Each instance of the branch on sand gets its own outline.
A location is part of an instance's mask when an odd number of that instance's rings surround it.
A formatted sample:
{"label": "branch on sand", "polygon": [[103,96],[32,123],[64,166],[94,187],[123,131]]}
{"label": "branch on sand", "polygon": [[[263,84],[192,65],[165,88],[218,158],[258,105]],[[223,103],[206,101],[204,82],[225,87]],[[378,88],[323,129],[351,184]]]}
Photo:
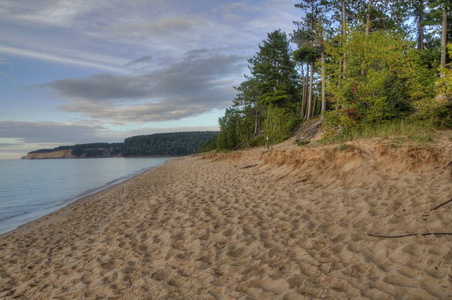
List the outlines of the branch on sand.
{"label": "branch on sand", "polygon": [[431,209],[431,211],[433,211],[451,202],[452,202],[452,199],[451,199],[447,201],[442,203]]}
{"label": "branch on sand", "polygon": [[413,233],[402,235],[396,235],[392,236],[388,235],[380,235],[369,233],[367,234],[371,237],[386,238],[390,239],[397,238],[401,238],[415,236],[431,236],[429,235],[441,236],[452,235],[452,233],[446,232],[433,232],[431,233]]}
{"label": "branch on sand", "polygon": [[452,165],[452,161],[448,162],[450,163],[444,168],[446,169],[450,166]]}
{"label": "branch on sand", "polygon": [[244,147],[245,143],[246,142],[243,142],[241,143],[232,150],[235,151],[241,149],[243,145]]}
{"label": "branch on sand", "polygon": [[252,165],[248,165],[241,168],[242,169],[246,169],[254,167],[260,165],[258,164],[254,164]]}

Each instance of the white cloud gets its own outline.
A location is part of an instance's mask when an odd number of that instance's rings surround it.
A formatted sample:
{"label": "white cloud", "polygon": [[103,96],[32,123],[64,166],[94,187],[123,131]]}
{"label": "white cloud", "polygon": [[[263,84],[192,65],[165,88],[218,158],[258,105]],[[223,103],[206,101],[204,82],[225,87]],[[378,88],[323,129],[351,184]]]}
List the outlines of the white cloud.
{"label": "white cloud", "polygon": [[61,56],[57,54],[48,53],[30,50],[17,48],[4,45],[0,45],[0,52],[17,56],[23,56],[41,60],[44,60],[56,63],[69,64],[83,66],[91,68],[100,69],[116,72],[125,73],[126,69],[120,66],[116,66],[112,64],[108,64],[93,60],[84,59],[80,57],[73,57]]}
{"label": "white cloud", "polygon": [[62,109],[68,112],[80,112],[93,119],[99,119],[116,124],[135,123],[176,120],[205,113],[215,109],[221,109],[229,106],[235,96],[234,84],[238,84],[237,78],[241,77],[246,68],[246,58],[238,56],[222,54],[212,50],[201,49],[196,51],[191,51],[180,61],[149,73],[130,75],[122,75],[102,74],[85,78],[57,80],[46,84],[35,86],[50,88],[57,97],[69,100],[67,104],[63,105]]}

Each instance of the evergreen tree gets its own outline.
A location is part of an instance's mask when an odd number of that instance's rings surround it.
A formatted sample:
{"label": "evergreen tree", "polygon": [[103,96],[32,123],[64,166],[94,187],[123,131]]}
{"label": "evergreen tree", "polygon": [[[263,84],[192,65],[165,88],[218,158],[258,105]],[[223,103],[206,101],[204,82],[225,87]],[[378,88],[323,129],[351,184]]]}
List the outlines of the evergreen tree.
{"label": "evergreen tree", "polygon": [[[440,50],[441,54],[440,59],[441,68],[445,68],[446,64],[447,56],[447,49],[448,35],[451,34],[448,30],[450,28],[451,18],[452,3],[448,0],[431,0],[427,2],[430,9],[431,9],[427,17],[427,24],[432,25],[440,25],[441,29],[441,35]],[[440,73],[444,76],[444,70]]]}
{"label": "evergreen tree", "polygon": [[321,113],[324,113],[326,109],[326,93],[325,88],[326,84],[325,59],[324,45],[326,36],[331,34],[331,22],[328,17],[329,12],[332,2],[324,0],[301,0],[300,3],[295,4],[295,7],[302,9],[305,13],[303,18],[298,21],[293,21],[299,28],[292,34],[292,40],[297,43],[299,48],[294,55],[295,60],[301,64],[303,73],[304,73],[303,64],[307,64],[307,77],[309,77],[309,86],[306,79],[303,83],[303,93],[301,114],[303,119],[308,120],[314,113],[316,105],[312,105],[313,98],[314,68],[314,64],[319,57],[320,61],[321,79]]}
{"label": "evergreen tree", "polygon": [[271,104],[278,107],[290,107],[294,108],[296,106],[297,92],[296,88],[297,82],[297,74],[295,68],[295,64],[292,59],[291,52],[287,35],[279,30],[277,30],[268,34],[268,38],[259,46],[259,50],[255,56],[247,61],[250,63],[249,69],[256,83],[260,101],[263,105],[267,106]]}
{"label": "evergreen tree", "polygon": [[221,131],[217,139],[218,149],[232,149],[242,144],[253,145],[252,140],[258,136],[262,129],[274,141],[280,141],[285,138],[297,122],[296,112],[298,95],[297,84],[298,75],[295,69],[295,63],[292,59],[292,55],[287,35],[279,30],[277,30],[268,34],[267,39],[262,42],[256,55],[248,60],[251,76],[245,76],[245,80],[236,89],[238,93],[231,107],[227,109],[224,117],[219,120]]}

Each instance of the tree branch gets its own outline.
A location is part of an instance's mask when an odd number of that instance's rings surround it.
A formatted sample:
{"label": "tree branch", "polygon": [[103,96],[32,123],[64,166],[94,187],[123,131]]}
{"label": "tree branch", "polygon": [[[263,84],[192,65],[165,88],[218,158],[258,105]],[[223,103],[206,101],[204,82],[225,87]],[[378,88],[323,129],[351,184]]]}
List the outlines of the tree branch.
{"label": "tree branch", "polygon": [[451,199],[447,201],[442,203],[431,209],[431,211],[433,211],[451,202],[452,202],[452,199]]}
{"label": "tree branch", "polygon": [[367,234],[371,237],[386,238],[390,239],[395,238],[400,238],[414,236],[419,236],[417,235],[426,236],[432,235],[439,236],[452,235],[452,233],[444,232],[433,232],[431,233],[413,233],[402,235],[397,235],[393,236],[387,235],[380,235],[369,233]]}
{"label": "tree branch", "polygon": [[252,165],[248,165],[241,168],[241,169],[245,169],[252,168],[259,165],[260,164],[254,164]]}
{"label": "tree branch", "polygon": [[452,161],[448,162],[450,163],[444,168],[446,169],[450,166],[452,165]]}

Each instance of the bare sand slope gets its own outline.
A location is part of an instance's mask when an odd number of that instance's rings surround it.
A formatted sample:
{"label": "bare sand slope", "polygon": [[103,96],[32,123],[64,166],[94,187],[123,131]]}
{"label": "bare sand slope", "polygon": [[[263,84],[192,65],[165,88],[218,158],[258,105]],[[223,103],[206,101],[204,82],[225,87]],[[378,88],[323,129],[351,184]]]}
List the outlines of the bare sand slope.
{"label": "bare sand slope", "polygon": [[173,160],[161,167],[93,196],[0,238],[0,298],[41,299],[109,298],[134,299],[336,299],[359,298],[382,299],[452,299],[452,235],[421,235],[399,238],[371,237],[368,233],[391,236],[415,233],[452,233],[452,203],[430,210],[452,198],[452,183],[446,158],[452,153],[450,147],[437,152],[424,149],[390,149],[386,147],[367,148],[359,143],[347,147],[279,151],[263,154],[259,151],[203,157],[191,157]]}

